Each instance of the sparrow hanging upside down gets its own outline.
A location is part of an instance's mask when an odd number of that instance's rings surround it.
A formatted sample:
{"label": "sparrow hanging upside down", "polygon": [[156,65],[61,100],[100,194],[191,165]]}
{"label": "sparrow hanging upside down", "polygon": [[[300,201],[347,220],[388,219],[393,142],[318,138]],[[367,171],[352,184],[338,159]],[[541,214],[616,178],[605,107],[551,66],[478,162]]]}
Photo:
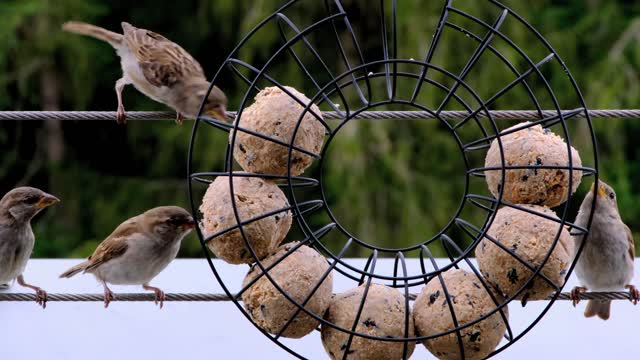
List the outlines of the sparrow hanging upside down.
{"label": "sparrow hanging upside down", "polygon": [[[158,34],[148,30],[137,28],[125,22],[122,22],[123,35],[87,23],[71,21],[62,25],[65,31],[88,36],[107,42],[115,48],[121,59],[123,75],[116,83],[115,87],[118,101],[117,121],[120,125],[126,122],[126,117],[122,99],[122,92],[125,85],[133,84],[135,88],[155,101],[168,105],[177,112],[176,122],[181,125],[183,116],[195,118],[203,99],[207,93],[209,85],[201,66],[190,54],[177,44]],[[227,97],[218,87],[214,86],[208,96],[204,105],[203,113],[221,120],[226,120]]]}
{"label": "sparrow hanging upside down", "polygon": [[[594,193],[598,196],[590,230],[580,257],[575,268],[577,276],[584,286],[574,288],[571,293],[574,306],[580,301],[579,293],[587,290],[596,291],[618,291],[623,288],[629,289],[631,301],[635,304],[640,300],[640,291],[634,286],[630,284],[634,271],[635,250],[631,230],[623,223],[619,214],[615,192],[611,187],[600,180],[596,192],[593,185],[583,201],[576,219],[576,225],[586,227],[591,211]],[[610,316],[611,300],[589,300],[584,315],[588,317],[597,316],[606,321]],[[584,235],[574,236],[576,252],[584,240]]]}
{"label": "sparrow hanging upside down", "polygon": [[4,285],[16,279],[19,285],[32,289],[36,292],[36,302],[44,308],[46,307],[47,293],[39,287],[31,285],[25,282],[23,274],[35,244],[35,239],[30,222],[35,215],[48,206],[57,203],[59,199],[38,189],[30,187],[19,187],[8,192],[0,201],[0,284]]}
{"label": "sparrow hanging upside down", "polygon": [[155,292],[155,302],[162,308],[165,295],[163,291],[158,288],[150,286],[149,282],[163,270],[177,255],[182,240],[196,225],[195,221],[187,211],[179,207],[171,206],[153,208],[142,214],[129,219],[118,226],[113,233],[103,241],[86,261],[75,266],[60,275],[61,278],[69,278],[81,272],[93,274],[104,287],[104,303],[106,309],[114,296],[106,284],[127,285],[142,285],[145,290],[151,290]]}

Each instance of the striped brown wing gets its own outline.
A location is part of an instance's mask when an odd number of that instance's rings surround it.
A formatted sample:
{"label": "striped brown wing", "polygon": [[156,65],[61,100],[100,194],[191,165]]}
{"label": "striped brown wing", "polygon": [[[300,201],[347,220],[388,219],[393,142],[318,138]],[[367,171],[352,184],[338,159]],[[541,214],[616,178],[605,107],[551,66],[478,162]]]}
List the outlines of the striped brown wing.
{"label": "striped brown wing", "polygon": [[124,254],[128,248],[127,239],[134,233],[139,231],[138,223],[136,216],[126,221],[117,227],[112,234],[101,243],[99,245],[94,252],[88,259],[89,264],[84,271],[89,271],[94,269],[107,262]]}
{"label": "striped brown wing", "polygon": [[625,225],[625,228],[628,242],[629,248],[629,254],[633,262],[635,259],[635,246],[632,233],[627,225]]}
{"label": "striped brown wing", "polygon": [[159,87],[164,86],[171,87],[184,79],[192,77],[205,77],[204,72],[200,64],[187,52],[183,48],[161,35],[148,30],[131,27],[124,29],[124,41],[137,59],[144,75],[148,82],[155,86]]}

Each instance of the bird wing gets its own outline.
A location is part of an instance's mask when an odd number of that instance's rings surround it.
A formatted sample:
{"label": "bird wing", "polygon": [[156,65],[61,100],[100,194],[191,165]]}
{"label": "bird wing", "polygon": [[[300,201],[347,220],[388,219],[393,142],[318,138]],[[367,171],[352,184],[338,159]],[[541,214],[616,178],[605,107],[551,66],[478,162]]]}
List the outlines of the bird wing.
{"label": "bird wing", "polygon": [[176,83],[184,79],[192,77],[205,77],[204,72],[200,64],[186,51],[180,46],[161,35],[148,30],[136,28],[132,26],[127,26],[124,30],[124,41],[137,59],[144,76],[148,82],[155,86],[159,87],[164,86],[171,87]]}
{"label": "bird wing", "polygon": [[92,255],[88,259],[89,264],[85,268],[85,272],[92,270],[107,262],[124,254],[128,248],[127,239],[130,235],[138,231],[138,226],[137,217],[128,220],[118,226],[111,235],[110,235],[101,243],[98,246]]}
{"label": "bird wing", "polygon": [[629,254],[631,258],[631,261],[634,261],[635,257],[635,246],[632,233],[628,226],[626,224],[624,225],[626,233],[629,246]]}

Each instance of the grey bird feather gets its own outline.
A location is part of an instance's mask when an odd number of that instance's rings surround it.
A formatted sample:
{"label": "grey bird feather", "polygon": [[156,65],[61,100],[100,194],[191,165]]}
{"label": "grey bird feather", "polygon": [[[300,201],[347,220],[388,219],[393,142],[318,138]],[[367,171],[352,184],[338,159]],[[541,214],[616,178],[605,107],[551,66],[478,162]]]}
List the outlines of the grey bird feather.
{"label": "grey bird feather", "polygon": [[116,91],[118,102],[117,123],[124,123],[126,118],[122,97],[122,90],[126,85],[131,84],[142,93],[154,100],[167,105],[176,110],[177,114],[176,122],[182,123],[182,115],[195,118],[204,99],[203,114],[227,120],[226,112],[227,98],[221,89],[214,85],[209,93],[209,83],[200,64],[184,49],[160,34],[144,29],[138,28],[126,22],[121,23],[123,34],[116,33],[91,24],[74,21],[69,21],[62,26],[65,31],[92,37],[107,42],[115,48],[121,60],[123,75],[116,83]]}
{"label": "grey bird feather", "polygon": [[195,222],[189,213],[184,209],[174,206],[166,206],[152,209],[140,215],[130,218],[121,224],[101,243],[87,260],[69,269],[59,276],[63,278],[69,278],[80,273],[89,273],[94,275],[104,288],[104,302],[106,308],[114,296],[106,284],[127,285],[142,285],[145,290],[153,290],[156,295],[156,303],[162,307],[164,298],[164,292],[157,288],[149,286],[149,282],[163,270],[176,256],[179,250],[182,239],[195,227]]}
{"label": "grey bird feather", "polygon": [[46,292],[38,287],[28,284],[24,280],[23,274],[33,250],[35,243],[35,238],[31,226],[31,221],[33,217],[45,208],[60,201],[54,196],[46,193],[38,189],[30,187],[22,187],[10,190],[0,201],[0,284],[7,284],[17,280],[19,285],[33,289],[36,293],[36,300],[39,305],[46,308]]}
{"label": "grey bird feather", "polygon": [[[574,224],[586,228],[591,213],[594,196],[598,196],[596,203],[589,234],[587,236],[581,235],[574,236],[576,252],[586,238],[583,249],[575,268],[576,273],[583,286],[574,288],[571,295],[575,306],[579,301],[579,293],[586,290],[597,291],[618,291],[624,288],[630,289],[631,300],[636,304],[640,297],[640,293],[630,282],[633,276],[635,252],[633,238],[630,230],[623,222],[619,213],[615,191],[606,183],[599,181],[597,190],[593,185],[584,199]],[[589,300],[585,312],[586,317],[597,316],[606,321],[610,316],[611,301]]]}

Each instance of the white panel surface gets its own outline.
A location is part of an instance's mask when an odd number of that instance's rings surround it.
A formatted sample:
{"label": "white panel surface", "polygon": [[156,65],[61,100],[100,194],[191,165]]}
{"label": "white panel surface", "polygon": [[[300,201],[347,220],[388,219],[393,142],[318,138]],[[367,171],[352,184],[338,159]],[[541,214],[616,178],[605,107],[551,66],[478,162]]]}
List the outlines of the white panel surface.
{"label": "white panel surface", "polygon": [[[167,302],[162,310],[150,303],[128,303],[115,301],[106,310],[100,302],[84,303],[50,302],[44,311],[32,302],[0,302],[0,360],[66,359],[91,360],[144,359],[264,359],[286,359],[291,357],[256,330],[231,302],[203,303]],[[495,358],[502,359],[611,359],[636,358],[640,309],[625,301],[614,301],[611,320],[585,319],[582,314],[586,302],[582,302],[575,310],[568,301],[558,301],[542,321],[523,339]],[[24,275],[27,281],[40,286],[52,293],[102,293],[102,288],[91,275],[77,276],[71,279],[58,279],[57,275],[80,260],[31,260]],[[222,292],[205,260],[176,260],[151,283],[169,292],[195,292],[218,293]],[[314,360],[327,358],[320,342],[319,333],[315,332],[301,340],[284,340]],[[515,301],[510,308],[512,326],[516,332],[528,323],[528,318],[539,313],[545,302],[530,302],[524,309]],[[239,287],[248,267],[228,265],[216,261],[235,290]],[[352,287],[354,283],[336,275],[334,290],[339,291]],[[414,353],[413,359],[433,358],[420,344]],[[113,292],[141,292],[142,288],[112,286]],[[393,262],[385,259],[378,262],[379,270],[391,271]],[[418,269],[417,260],[408,260],[410,274]],[[27,290],[15,285],[6,291],[21,292]],[[635,283],[640,285],[639,265],[637,262]],[[348,261],[362,266],[362,259]],[[569,289],[576,283],[573,279],[565,289]]]}

